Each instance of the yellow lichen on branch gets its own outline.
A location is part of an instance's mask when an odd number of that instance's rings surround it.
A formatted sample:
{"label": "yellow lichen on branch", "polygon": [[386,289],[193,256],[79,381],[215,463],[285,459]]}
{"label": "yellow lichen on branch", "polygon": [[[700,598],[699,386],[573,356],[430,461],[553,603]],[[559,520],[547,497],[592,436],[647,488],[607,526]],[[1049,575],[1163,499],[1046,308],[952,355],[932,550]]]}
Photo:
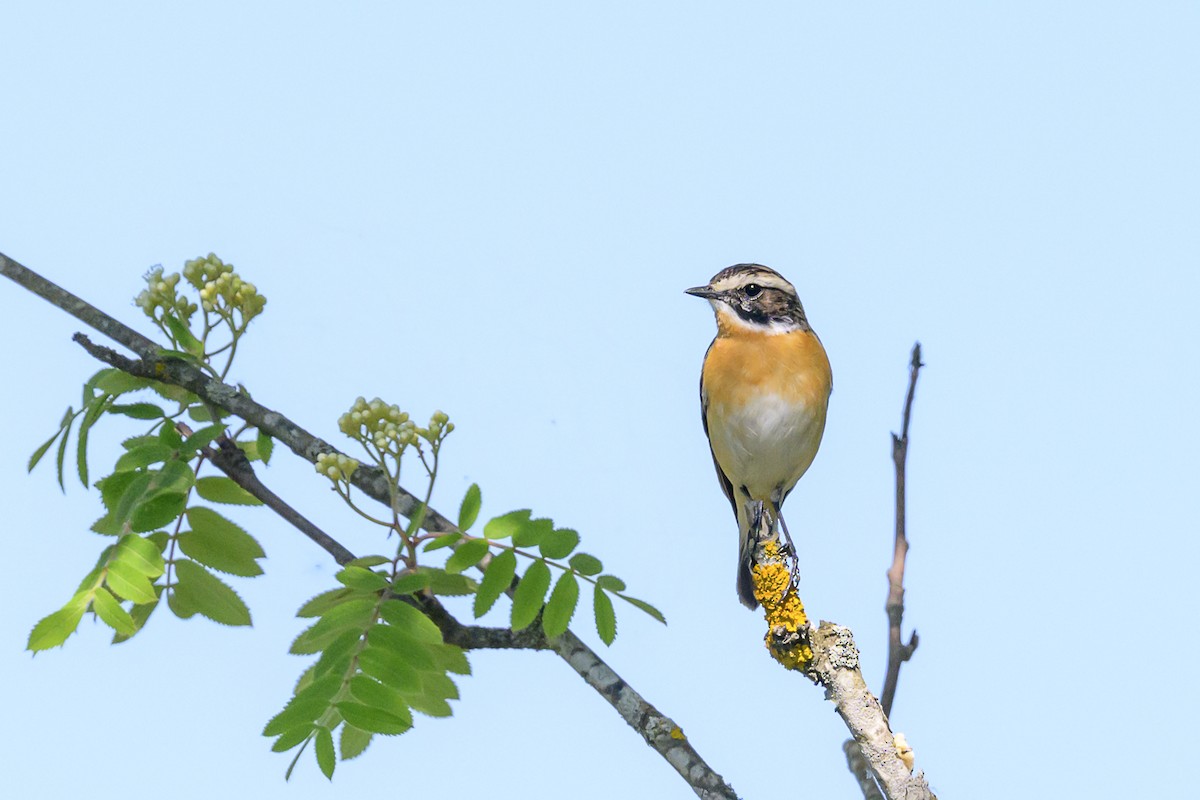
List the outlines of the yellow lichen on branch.
{"label": "yellow lichen on branch", "polygon": [[760,542],[752,572],[755,596],[764,611],[768,629],[764,642],[772,656],[787,669],[804,671],[810,666],[813,655],[808,642],[808,618],[792,580],[792,574],[775,538]]}

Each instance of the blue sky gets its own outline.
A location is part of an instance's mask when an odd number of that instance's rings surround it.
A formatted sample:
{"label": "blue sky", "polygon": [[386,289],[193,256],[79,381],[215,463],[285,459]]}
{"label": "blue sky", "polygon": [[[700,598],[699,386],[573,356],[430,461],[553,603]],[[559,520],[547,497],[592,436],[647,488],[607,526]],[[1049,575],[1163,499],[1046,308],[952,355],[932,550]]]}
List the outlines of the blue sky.
{"label": "blue sky", "polygon": [[[1196,299],[1200,264],[1200,10],[1187,3],[648,4],[420,4],[4,5],[0,65],[0,250],[129,322],[143,272],[216,251],[270,298],[234,368],[256,397],[334,441],[337,416],[359,395],[387,397],[420,417],[441,407],[457,422],[434,504],[451,510],[472,481],[482,485],[485,515],[526,507],[579,530],[588,549],[669,617],[668,628],[625,610],[608,663],[683,728],[698,750],[746,797],[780,796],[799,775],[812,797],[855,797],[839,748],[846,732],[813,686],[776,668],[760,647],[760,621],[734,598],[735,526],[715,480],[699,422],[696,377],[714,326],[707,305],[681,293],[735,261],[771,264],[795,283],[833,364],[835,387],[823,451],[788,503],[810,613],[854,628],[872,686],[883,682],[892,495],[889,431],[898,427],[909,348],[919,338],[926,357],[912,428],[907,616],[922,644],[902,675],[893,718],[941,796],[1007,797],[1015,775],[1045,796],[1153,796],[1177,789],[1169,736],[1197,714],[1194,591],[1200,514]],[[453,779],[455,796],[692,797],[688,788],[561,661],[547,654],[477,653],[453,720],[429,720],[340,767],[331,787],[307,759],[288,785],[260,727],[283,703],[304,662],[286,654],[300,603],[332,584],[332,564],[311,544],[260,510],[238,516],[267,548],[266,577],[237,584],[256,616],[253,631],[163,616],[119,649],[90,622],[62,649],[32,659],[22,649],[31,624],[66,600],[103,543],[86,529],[100,513],[97,495],[23,466],[97,365],[69,341],[78,324],[31,295],[0,285],[0,330],[9,390],[0,395],[10,457],[0,464],[9,571],[0,585],[0,667],[9,687],[5,782],[21,795],[127,797],[112,776],[186,797],[326,798],[386,786],[417,796]],[[281,454],[264,477],[357,552],[381,547],[302,464]],[[95,436],[93,466],[130,430],[113,423]],[[596,644],[586,615],[573,628]]]}

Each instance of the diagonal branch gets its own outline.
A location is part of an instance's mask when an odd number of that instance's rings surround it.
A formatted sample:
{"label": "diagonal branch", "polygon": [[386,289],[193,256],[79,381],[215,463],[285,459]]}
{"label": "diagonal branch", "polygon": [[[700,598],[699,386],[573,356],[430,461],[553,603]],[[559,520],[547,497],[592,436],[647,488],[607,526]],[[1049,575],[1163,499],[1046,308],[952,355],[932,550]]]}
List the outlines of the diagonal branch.
{"label": "diagonal branch", "polygon": [[218,449],[209,451],[208,460],[236,483],[270,509],[329,553],[339,565],[345,565],[355,558],[354,554],[293,508],[264,484],[260,480],[243,452],[226,435],[217,440]]}
{"label": "diagonal branch", "polygon": [[889,621],[888,665],[881,700],[884,713],[890,716],[902,663],[910,659],[918,646],[919,640],[915,629],[907,644],[903,643],[901,627],[904,608],[904,589],[903,582],[908,543],[906,535],[906,497],[905,472],[910,418],[919,371],[922,366],[920,342],[913,347],[910,365],[910,378],[903,413],[901,435],[892,434],[893,453],[896,475],[896,519],[893,563],[887,572],[889,591],[885,608]]}
{"label": "diagonal branch", "polygon": [[[94,357],[129,374],[178,386],[246,421],[286,445],[299,456],[314,464],[319,454],[341,452],[281,414],[256,402],[241,390],[213,378],[185,360],[159,356],[160,346],[0,253],[0,273],[77,317],[81,321],[142,356],[139,360],[130,359],[77,333],[73,338]],[[547,644],[595,689],[684,779],[701,799],[736,798],[734,790],[709,766],[684,737],[678,725],[658,711],[610,668],[592,649],[568,631]],[[394,504],[385,478],[379,469],[362,466],[353,473],[352,481],[362,492],[391,508]],[[451,532],[457,529],[450,520],[431,508],[427,510],[422,528],[434,532]],[[421,501],[401,487],[394,506],[398,512],[408,517]],[[459,626],[470,632],[471,626]]]}

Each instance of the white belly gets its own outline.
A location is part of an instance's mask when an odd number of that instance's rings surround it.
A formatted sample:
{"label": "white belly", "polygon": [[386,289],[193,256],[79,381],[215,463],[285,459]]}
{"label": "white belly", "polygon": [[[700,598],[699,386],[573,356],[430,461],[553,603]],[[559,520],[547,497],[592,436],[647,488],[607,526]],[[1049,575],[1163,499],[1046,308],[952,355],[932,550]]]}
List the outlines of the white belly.
{"label": "white belly", "polygon": [[736,410],[712,404],[708,409],[708,426],[713,452],[723,471],[739,492],[744,486],[754,500],[780,500],[791,489],[812,463],[820,443],[824,427],[824,409],[817,409],[802,403],[790,402],[775,394],[760,394]]}

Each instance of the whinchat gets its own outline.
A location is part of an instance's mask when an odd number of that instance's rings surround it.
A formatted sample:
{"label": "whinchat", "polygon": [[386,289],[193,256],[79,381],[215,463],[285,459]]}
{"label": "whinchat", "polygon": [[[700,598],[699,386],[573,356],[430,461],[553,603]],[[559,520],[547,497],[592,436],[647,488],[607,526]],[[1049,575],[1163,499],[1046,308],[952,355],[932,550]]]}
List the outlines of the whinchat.
{"label": "whinchat", "polygon": [[822,440],[832,383],[831,368],[823,346],[809,324],[794,286],[772,269],[756,264],[738,264],[718,272],[707,285],[685,290],[689,294],[707,299],[716,313],[717,333],[705,356],[700,381],[702,419],[721,487],[732,505],[739,527],[739,562],[736,588],[741,602],[752,610],[757,607],[751,570],[754,535],[752,529],[760,514],[768,513],[782,524],[781,505],[812,463]]}

